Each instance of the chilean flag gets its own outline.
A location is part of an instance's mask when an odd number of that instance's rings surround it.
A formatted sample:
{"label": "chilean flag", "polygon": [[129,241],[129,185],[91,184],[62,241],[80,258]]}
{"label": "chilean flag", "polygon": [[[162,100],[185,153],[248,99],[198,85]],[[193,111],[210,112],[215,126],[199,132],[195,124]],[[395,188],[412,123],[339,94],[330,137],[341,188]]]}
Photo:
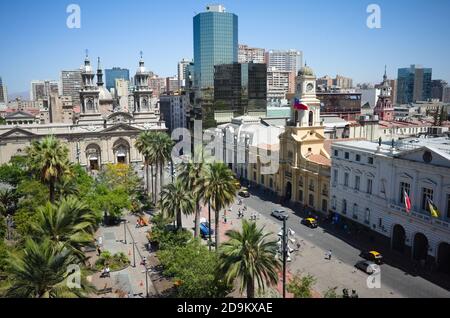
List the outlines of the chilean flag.
{"label": "chilean flag", "polygon": [[302,104],[298,98],[295,98],[294,101],[294,109],[299,110],[307,110],[309,109],[307,105],[303,103]]}
{"label": "chilean flag", "polygon": [[409,197],[406,191],[404,191],[404,200],[405,206],[407,213],[409,213],[411,209],[411,202]]}

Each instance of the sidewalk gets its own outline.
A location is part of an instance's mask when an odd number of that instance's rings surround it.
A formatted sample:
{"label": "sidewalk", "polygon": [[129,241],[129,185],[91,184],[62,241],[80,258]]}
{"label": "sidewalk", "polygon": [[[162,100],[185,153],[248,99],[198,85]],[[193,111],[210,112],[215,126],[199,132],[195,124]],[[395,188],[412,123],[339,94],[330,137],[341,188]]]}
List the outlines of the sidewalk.
{"label": "sidewalk", "polygon": [[[131,263],[127,268],[116,272],[111,272],[110,277],[105,278],[101,278],[99,273],[93,274],[90,278],[91,283],[100,290],[112,288],[110,292],[103,294],[97,297],[115,298],[120,297],[146,297],[146,286],[145,267],[141,265],[142,257],[146,257],[150,260],[150,253],[144,248],[147,241],[146,232],[150,227],[135,228],[137,217],[132,215],[127,215],[124,219],[128,222],[127,224],[130,231],[131,231],[136,243],[135,254],[133,260],[133,246],[131,238],[127,230],[126,241],[125,243],[124,226],[122,222],[119,226],[100,227],[96,234],[96,238],[102,237],[103,243],[101,249],[103,251],[108,251],[112,253],[122,252],[127,255]],[[154,297],[159,295],[151,279],[152,273],[147,281],[149,297]],[[91,257],[89,261],[93,266],[98,257],[96,252],[90,252],[86,254]],[[152,268],[151,263],[149,268]]]}

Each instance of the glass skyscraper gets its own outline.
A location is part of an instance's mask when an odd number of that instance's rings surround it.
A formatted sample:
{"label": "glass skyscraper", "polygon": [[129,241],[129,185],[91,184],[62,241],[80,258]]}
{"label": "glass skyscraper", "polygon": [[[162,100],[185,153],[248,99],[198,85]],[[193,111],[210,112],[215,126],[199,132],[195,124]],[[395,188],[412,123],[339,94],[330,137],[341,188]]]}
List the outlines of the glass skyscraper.
{"label": "glass skyscraper", "polygon": [[426,101],[432,97],[432,68],[424,68],[418,65],[412,65],[408,68],[402,68],[398,69],[397,98],[397,104],[406,104],[418,101]]}
{"label": "glass skyscraper", "polygon": [[214,65],[227,64],[238,62],[238,16],[232,13],[225,12],[225,8],[221,5],[211,5],[206,7],[206,12],[200,13],[195,16],[193,21],[194,35],[194,86],[198,89],[214,87]]}
{"label": "glass skyscraper", "polygon": [[105,69],[106,85],[106,89],[109,90],[112,88],[115,88],[115,80],[118,79],[123,79],[129,81],[129,70],[127,69],[123,69],[118,67],[114,67],[111,69]]}

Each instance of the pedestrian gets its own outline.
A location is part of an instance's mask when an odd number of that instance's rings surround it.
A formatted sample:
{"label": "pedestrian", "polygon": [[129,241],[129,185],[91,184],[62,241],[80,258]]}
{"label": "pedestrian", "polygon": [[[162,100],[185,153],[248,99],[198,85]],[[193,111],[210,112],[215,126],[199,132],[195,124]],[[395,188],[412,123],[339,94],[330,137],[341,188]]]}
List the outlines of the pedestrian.
{"label": "pedestrian", "polygon": [[136,222],[136,226],[134,227],[139,228],[140,226],[139,220],[138,219]]}
{"label": "pedestrian", "polygon": [[141,265],[144,265],[145,267],[147,260],[147,259],[145,256],[142,258]]}
{"label": "pedestrian", "polygon": [[328,260],[331,260],[332,255],[332,251],[331,248],[328,252]]}
{"label": "pedestrian", "polygon": [[99,245],[97,245],[97,248],[96,246],[98,256],[102,255],[101,254],[101,250]]}
{"label": "pedestrian", "polygon": [[99,246],[102,246],[103,241],[102,236],[99,236],[97,240]]}
{"label": "pedestrian", "polygon": [[227,221],[227,218],[225,214],[224,218],[224,222],[226,225]]}

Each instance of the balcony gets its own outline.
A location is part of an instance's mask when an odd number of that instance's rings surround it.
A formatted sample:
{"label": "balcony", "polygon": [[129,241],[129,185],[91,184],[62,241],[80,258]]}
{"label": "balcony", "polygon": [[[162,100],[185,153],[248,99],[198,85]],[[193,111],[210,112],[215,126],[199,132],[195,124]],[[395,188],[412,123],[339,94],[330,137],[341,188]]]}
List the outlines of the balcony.
{"label": "balcony", "polygon": [[389,208],[393,211],[393,213],[403,217],[411,217],[418,221],[424,222],[428,225],[433,225],[439,228],[448,232],[450,231],[450,223],[442,220],[440,219],[435,219],[430,216],[413,210],[409,213],[407,213],[405,208],[402,206],[394,203],[390,203],[392,204],[389,204]]}

